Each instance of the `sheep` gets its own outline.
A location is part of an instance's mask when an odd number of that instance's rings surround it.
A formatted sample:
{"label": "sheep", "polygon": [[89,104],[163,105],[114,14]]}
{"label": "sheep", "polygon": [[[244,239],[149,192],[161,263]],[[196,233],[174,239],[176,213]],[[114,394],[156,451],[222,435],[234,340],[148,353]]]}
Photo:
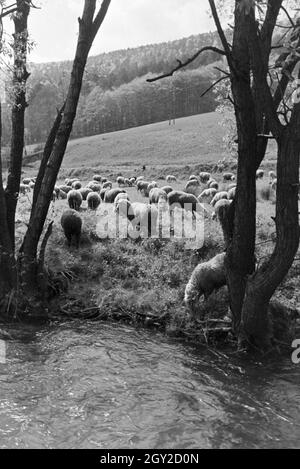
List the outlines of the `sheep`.
{"label": "sheep", "polygon": [[162,200],[167,201],[167,193],[165,192],[161,189],[157,188],[153,188],[149,193],[149,203],[152,204],[156,204],[160,201]]}
{"label": "sheep", "polygon": [[224,182],[229,181],[233,181],[235,180],[235,176],[234,174],[230,172],[225,172],[227,173],[223,173],[223,180]]}
{"label": "sheep", "polygon": [[77,181],[78,179],[76,178],[72,178],[74,179],[66,179],[67,182],[65,182],[66,185],[71,187],[73,183]]}
{"label": "sheep", "polygon": [[213,188],[217,190],[219,189],[219,185],[217,181],[213,180],[209,180],[211,181],[208,181],[208,188]]}
{"label": "sheep", "polygon": [[101,190],[101,184],[98,183],[94,181],[90,181],[87,185],[87,188],[89,188],[94,192],[100,192]]}
{"label": "sheep", "polygon": [[92,210],[96,210],[100,204],[101,203],[101,199],[99,193],[95,192],[90,192],[87,196],[87,202],[88,208]]}
{"label": "sheep", "polygon": [[93,192],[91,188],[87,187],[86,187],[79,189],[79,191],[81,194],[84,201],[86,200],[89,193]]}
{"label": "sheep", "polygon": [[82,203],[82,196],[80,192],[72,189],[69,193],[68,191],[67,200],[70,208],[78,211]]}
{"label": "sheep", "polygon": [[59,190],[66,193],[67,195],[72,189],[72,187],[67,185],[62,185],[58,186]]}
{"label": "sheep", "polygon": [[225,199],[220,199],[222,200],[217,201],[214,207],[214,211],[212,215],[212,219],[216,219],[216,217],[219,221],[223,220],[227,212],[227,208],[231,203],[233,201]]}
{"label": "sheep", "polygon": [[185,291],[184,302],[192,314],[196,313],[196,309],[199,298],[204,294],[205,301],[213,291],[218,289],[225,285],[226,285],[226,280],[224,262],[226,253],[222,253],[217,255],[208,261],[197,265],[192,274],[186,286]]}
{"label": "sheep", "polygon": [[173,188],[170,186],[165,186],[160,189],[163,190],[167,194],[173,191]]}
{"label": "sheep", "polygon": [[120,199],[117,204],[115,208],[116,213],[126,218],[131,222],[133,227],[137,228],[140,234],[144,237],[148,237],[152,235],[156,236],[157,232],[157,228],[158,212],[157,208],[153,205],[136,202],[131,204],[130,201],[125,199]]}
{"label": "sheep", "polygon": [[132,187],[136,182],[136,178],[135,177],[131,177],[129,180]]}
{"label": "sheep", "polygon": [[197,180],[198,182],[198,177],[196,175],[192,175],[189,177],[189,181],[193,180]]}
{"label": "sheep", "polygon": [[214,188],[208,188],[210,189],[205,189],[198,197],[199,202],[203,202],[210,203],[213,199],[217,192],[218,191]]}
{"label": "sheep", "polygon": [[107,182],[107,178],[106,177],[102,177],[101,180],[102,184],[103,183]]}
{"label": "sheep", "polygon": [[150,193],[151,189],[156,188],[158,188],[158,184],[154,181],[153,181],[148,185],[147,190],[148,194]]}
{"label": "sheep", "polygon": [[127,187],[131,187],[132,184],[131,183],[129,178],[125,178],[125,186]]}
{"label": "sheep", "polygon": [[190,182],[189,180],[185,186],[185,191],[189,191],[190,190],[194,191],[196,187],[200,185],[199,181],[197,180],[190,180]]}
{"label": "sheep", "polygon": [[117,206],[119,200],[124,199],[129,200],[129,196],[128,196],[127,192],[124,191],[124,192],[119,193],[116,197],[114,201],[115,207]]}
{"label": "sheep", "polygon": [[113,203],[116,197],[119,193],[123,193],[127,192],[123,189],[117,188],[113,188],[115,189],[110,189],[106,190],[105,194],[104,195],[104,202],[107,203]]}
{"label": "sheep", "polygon": [[166,177],[166,181],[169,182],[176,182],[177,180],[177,178],[173,175],[167,175]]}
{"label": "sheep", "polygon": [[120,176],[118,177],[117,177],[116,181],[119,186],[125,186],[125,178]]}
{"label": "sheep", "polygon": [[67,193],[59,189],[59,187],[57,187],[55,188],[56,198],[59,199],[63,200],[67,199]]}
{"label": "sheep", "polygon": [[204,184],[208,182],[211,178],[211,177],[210,173],[206,172],[200,172],[199,176],[200,178],[201,183],[205,183]]}
{"label": "sheep", "polygon": [[235,198],[236,192],[236,186],[232,187],[228,192],[228,198],[229,200],[233,200]]}
{"label": "sheep", "polygon": [[228,193],[226,191],[222,191],[217,193],[216,193],[210,204],[210,205],[214,206],[216,203],[217,202],[222,199],[228,199]]}
{"label": "sheep", "polygon": [[35,182],[31,181],[30,180],[29,186],[32,190],[35,186]]}
{"label": "sheep", "polygon": [[260,169],[259,168],[256,172],[256,179],[262,179],[264,176],[264,170]]}
{"label": "sheep", "polygon": [[93,176],[93,181],[95,181],[99,183],[103,182],[102,181],[102,177],[99,175],[97,174]]}
{"label": "sheep", "polygon": [[149,184],[150,184],[148,181],[140,180],[140,178],[137,182],[137,191],[140,192],[144,191],[144,193],[147,189]]}
{"label": "sheep", "polygon": [[69,209],[64,211],[61,217],[61,225],[68,242],[68,246],[71,247],[72,238],[74,238],[76,246],[78,249],[80,240],[82,225],[82,220],[80,216],[74,209]]}
{"label": "sheep", "polygon": [[105,193],[109,190],[108,188],[104,188],[103,190],[102,188],[99,194],[102,201],[104,201]]}
{"label": "sheep", "polygon": [[227,190],[228,191],[233,188],[236,187],[237,184],[236,183],[232,183],[228,185]]}
{"label": "sheep", "polygon": [[183,209],[188,211],[192,211],[192,213],[196,212],[198,210],[196,209],[201,209],[202,212],[204,208],[197,198],[192,194],[188,194],[184,192],[180,191],[172,191],[167,195],[167,199],[172,212],[172,206],[173,206],[177,204]]}
{"label": "sheep", "polygon": [[76,180],[76,181],[72,183],[72,188],[76,190],[77,190],[81,189],[82,185],[80,181],[78,180]]}
{"label": "sheep", "polygon": [[269,178],[271,181],[277,178],[277,176],[275,172],[273,171],[269,171]]}
{"label": "sheep", "polygon": [[108,188],[112,189],[112,185],[113,185],[111,181],[107,181],[103,183],[102,187],[103,189]]}

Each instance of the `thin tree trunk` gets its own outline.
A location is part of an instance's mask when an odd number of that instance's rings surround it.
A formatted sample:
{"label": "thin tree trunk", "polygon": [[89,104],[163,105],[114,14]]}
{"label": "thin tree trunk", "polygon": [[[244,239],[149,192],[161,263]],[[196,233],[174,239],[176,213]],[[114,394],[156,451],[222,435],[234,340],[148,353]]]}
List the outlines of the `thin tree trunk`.
{"label": "thin tree trunk", "polygon": [[27,25],[30,8],[29,3],[25,0],[17,0],[17,10],[13,17],[15,26],[14,41],[14,63],[13,90],[14,96],[12,110],[12,129],[11,146],[10,161],[6,191],[7,221],[13,251],[15,247],[15,215],[21,178],[21,174],[24,144],[24,127],[25,111],[27,104],[25,86],[29,75],[26,68],[27,48],[28,33],[27,29]]}
{"label": "thin tree trunk", "polygon": [[57,177],[71,132],[76,113],[78,103],[80,95],[84,71],[89,52],[94,39],[106,15],[111,0],[103,0],[99,11],[94,20],[96,4],[96,0],[85,0],[83,15],[81,19],[79,17],[79,34],[76,52],[71,74],[70,83],[65,105],[63,116],[57,132],[51,155],[47,163],[39,192],[36,196],[36,201],[30,216],[29,226],[24,239],[21,256],[22,272],[22,280],[27,289],[35,289],[37,284],[37,255],[38,245],[47,215]]}

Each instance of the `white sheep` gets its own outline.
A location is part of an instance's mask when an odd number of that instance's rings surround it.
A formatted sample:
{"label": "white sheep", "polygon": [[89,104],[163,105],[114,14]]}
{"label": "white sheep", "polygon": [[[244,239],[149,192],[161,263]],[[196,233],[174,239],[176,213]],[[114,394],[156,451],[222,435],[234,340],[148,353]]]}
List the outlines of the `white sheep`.
{"label": "white sheep", "polygon": [[173,175],[167,175],[166,177],[166,181],[169,182],[176,182],[177,180],[177,178]]}
{"label": "white sheep", "polygon": [[206,189],[199,195],[198,199],[200,202],[204,202],[209,204],[213,199],[217,192],[218,191],[214,188],[208,188],[210,189]]}
{"label": "white sheep", "polygon": [[213,206],[220,200],[223,199],[228,199],[228,193],[225,191],[220,191],[222,192],[217,192],[212,200],[210,204]]}
{"label": "white sheep", "polygon": [[197,304],[202,294],[207,299],[212,292],[227,284],[226,280],[224,262],[226,253],[222,253],[217,255],[208,261],[197,265],[192,273],[189,281],[186,286],[185,291],[184,301],[186,305],[192,313],[196,312]]}
{"label": "white sheep", "polygon": [[204,184],[208,182],[211,178],[211,174],[207,172],[200,172],[199,176],[200,178],[201,183],[205,183]]}

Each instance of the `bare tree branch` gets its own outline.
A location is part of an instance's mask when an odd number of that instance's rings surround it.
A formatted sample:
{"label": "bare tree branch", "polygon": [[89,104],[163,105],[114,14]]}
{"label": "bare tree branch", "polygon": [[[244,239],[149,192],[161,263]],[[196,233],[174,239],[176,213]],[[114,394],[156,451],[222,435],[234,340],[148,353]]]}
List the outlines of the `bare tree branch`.
{"label": "bare tree branch", "polygon": [[211,51],[222,55],[226,55],[224,51],[216,47],[212,46],[205,46],[198,51],[191,57],[184,62],[179,61],[177,58],[178,66],[171,70],[171,71],[156,77],[147,79],[146,81],[151,83],[161,79],[164,78],[173,76],[174,73],[179,70],[185,67],[191,63],[201,54],[206,51]]}

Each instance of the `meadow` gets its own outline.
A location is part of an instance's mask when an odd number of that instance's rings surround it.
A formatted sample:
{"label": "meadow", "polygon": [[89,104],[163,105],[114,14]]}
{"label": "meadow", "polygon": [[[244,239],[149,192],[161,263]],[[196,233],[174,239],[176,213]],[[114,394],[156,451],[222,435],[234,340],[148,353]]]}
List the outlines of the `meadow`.
{"label": "meadow", "polygon": [[[228,312],[228,300],[226,286],[214,294],[206,301],[200,300],[198,317],[192,317],[183,303],[185,286],[193,270],[198,263],[209,259],[224,249],[222,232],[218,221],[206,216],[204,226],[204,242],[200,249],[191,249],[187,239],[119,239],[107,240],[99,239],[97,232],[97,215],[83,204],[79,210],[83,220],[83,230],[79,250],[74,247],[68,248],[60,223],[61,214],[68,205],[66,200],[56,200],[50,207],[48,221],[54,220],[54,229],[48,244],[46,260],[52,279],[52,317],[82,317],[98,319],[121,320],[131,324],[160,328],[170,333],[209,342],[211,326],[219,326],[220,337],[230,338],[227,316]],[[177,175],[177,181],[171,184],[174,189],[182,190],[190,174],[204,170],[212,170],[222,157],[222,128],[217,125],[218,114],[212,113],[178,120],[170,127],[167,122],[114,133],[70,141],[59,177],[58,184],[63,184],[66,177],[77,177],[85,186],[95,173],[108,177],[116,188],[116,176],[142,176],[147,180],[155,179],[160,187],[166,185],[165,176],[171,174]],[[275,242],[275,224],[271,217],[275,215],[275,194],[270,189],[268,175],[257,182],[257,259],[259,264],[265,261],[272,252]],[[300,263],[297,259],[284,282],[276,292],[274,297],[293,309],[299,307],[300,297],[298,286]],[[19,242],[25,232],[29,211],[31,194],[20,196],[18,208],[17,226]],[[147,202],[147,198],[138,193],[135,187],[128,187],[127,191],[131,201]],[[274,153],[270,148],[265,165],[266,169],[275,169]],[[213,173],[212,177],[219,181],[221,190],[226,190],[228,183],[222,182],[222,173]],[[38,163],[25,169],[25,175],[35,176]],[[235,161],[225,160],[225,167],[232,169],[236,166]],[[200,186],[195,194],[198,195],[206,186]]]}

